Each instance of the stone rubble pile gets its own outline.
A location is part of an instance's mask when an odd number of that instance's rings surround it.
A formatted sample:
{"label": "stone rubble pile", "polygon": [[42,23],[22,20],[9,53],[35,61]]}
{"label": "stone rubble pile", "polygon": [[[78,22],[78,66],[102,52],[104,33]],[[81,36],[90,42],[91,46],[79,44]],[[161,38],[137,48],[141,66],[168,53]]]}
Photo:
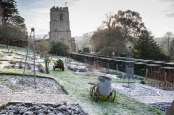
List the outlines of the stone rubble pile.
{"label": "stone rubble pile", "polygon": [[82,109],[81,109],[79,105],[75,104],[68,104],[64,102],[65,103],[59,104],[48,105],[40,104],[30,104],[32,105],[22,103],[14,104],[12,104],[8,106],[4,109],[0,111],[0,115],[85,115],[85,114]]}
{"label": "stone rubble pile", "polygon": [[163,102],[165,103],[158,103],[148,104],[166,113],[171,105],[171,103],[167,103]]}

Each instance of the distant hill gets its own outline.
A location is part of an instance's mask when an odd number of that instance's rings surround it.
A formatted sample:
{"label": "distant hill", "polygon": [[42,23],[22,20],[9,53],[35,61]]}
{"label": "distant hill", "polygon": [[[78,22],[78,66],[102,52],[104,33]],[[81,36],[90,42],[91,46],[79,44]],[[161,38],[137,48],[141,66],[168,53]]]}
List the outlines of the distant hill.
{"label": "distant hill", "polygon": [[[47,36],[46,35],[35,35],[35,38],[36,40],[43,39],[44,38],[44,39],[49,39],[49,35],[47,35]],[[46,37],[45,37],[46,36]],[[44,37],[45,37],[45,38]]]}

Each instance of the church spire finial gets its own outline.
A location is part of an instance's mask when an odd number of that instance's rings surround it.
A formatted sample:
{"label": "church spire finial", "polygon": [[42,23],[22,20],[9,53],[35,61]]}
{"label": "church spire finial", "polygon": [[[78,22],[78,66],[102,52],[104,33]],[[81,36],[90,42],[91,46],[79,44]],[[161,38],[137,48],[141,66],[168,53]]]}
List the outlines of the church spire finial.
{"label": "church spire finial", "polygon": [[54,1],[54,8],[55,6],[55,0]]}

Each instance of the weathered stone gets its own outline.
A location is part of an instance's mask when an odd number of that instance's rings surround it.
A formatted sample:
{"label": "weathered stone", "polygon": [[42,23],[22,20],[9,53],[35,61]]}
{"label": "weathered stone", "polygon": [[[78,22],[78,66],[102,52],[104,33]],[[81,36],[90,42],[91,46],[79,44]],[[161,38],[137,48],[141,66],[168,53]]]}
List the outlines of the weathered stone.
{"label": "weathered stone", "polygon": [[53,111],[49,110],[48,109],[48,113],[51,113]]}
{"label": "weathered stone", "polygon": [[53,107],[56,108],[62,105],[60,104],[53,104]]}
{"label": "weathered stone", "polygon": [[24,114],[25,111],[22,109],[20,111],[19,109],[19,114]]}
{"label": "weathered stone", "polygon": [[167,115],[174,115],[174,100],[166,114]]}
{"label": "weathered stone", "polygon": [[73,106],[71,106],[71,109],[73,110],[77,109]]}
{"label": "weathered stone", "polygon": [[43,111],[45,112],[43,113],[48,114],[48,111],[46,110]]}
{"label": "weathered stone", "polygon": [[59,113],[56,115],[65,115],[63,113]]}
{"label": "weathered stone", "polygon": [[71,111],[71,115],[74,115],[74,111]]}

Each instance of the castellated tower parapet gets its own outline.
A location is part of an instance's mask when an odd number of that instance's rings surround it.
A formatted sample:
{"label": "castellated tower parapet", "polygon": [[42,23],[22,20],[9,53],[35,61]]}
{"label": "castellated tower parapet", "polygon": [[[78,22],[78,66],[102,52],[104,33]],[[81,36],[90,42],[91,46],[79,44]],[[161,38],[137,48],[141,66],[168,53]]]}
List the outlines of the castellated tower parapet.
{"label": "castellated tower parapet", "polygon": [[56,11],[67,12],[68,12],[68,7],[52,7],[50,10],[50,12]]}

